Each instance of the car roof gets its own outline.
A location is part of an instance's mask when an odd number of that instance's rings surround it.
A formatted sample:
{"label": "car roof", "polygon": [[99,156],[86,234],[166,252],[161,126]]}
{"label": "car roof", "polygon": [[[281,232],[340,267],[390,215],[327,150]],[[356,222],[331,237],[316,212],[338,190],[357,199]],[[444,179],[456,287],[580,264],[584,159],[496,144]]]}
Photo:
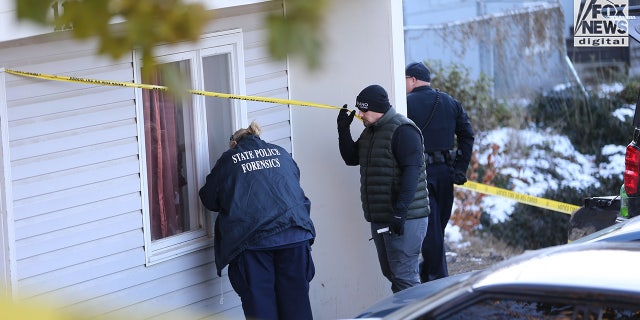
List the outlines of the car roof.
{"label": "car roof", "polygon": [[592,242],[594,243],[574,244],[553,247],[513,259],[489,272],[480,275],[476,281],[474,288],[485,286],[501,284],[522,284],[529,283],[541,285],[549,285],[573,287],[599,287],[621,291],[632,290],[640,293],[640,277],[622,271],[625,266],[635,266],[640,265],[640,243],[612,242]]}
{"label": "car roof", "polygon": [[615,291],[622,291],[640,299],[640,277],[634,274],[635,268],[640,262],[640,244],[632,242],[615,242],[601,241],[584,243],[563,245],[531,251],[501,262],[484,270],[475,273],[463,281],[396,311],[388,317],[392,319],[400,319],[409,315],[426,312],[437,308],[443,304],[451,297],[464,292],[481,291],[489,291],[493,288],[499,287],[528,286],[542,286],[560,288],[584,288],[585,292],[594,290]]}

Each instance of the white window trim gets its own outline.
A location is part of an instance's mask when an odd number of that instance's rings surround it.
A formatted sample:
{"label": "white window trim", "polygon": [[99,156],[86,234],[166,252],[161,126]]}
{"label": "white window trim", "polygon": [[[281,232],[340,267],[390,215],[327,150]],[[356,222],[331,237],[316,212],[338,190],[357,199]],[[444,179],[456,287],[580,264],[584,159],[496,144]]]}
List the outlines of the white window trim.
{"label": "white window trim", "polygon": [[14,226],[14,215],[13,204],[10,153],[8,122],[8,112],[6,88],[6,73],[4,68],[0,68],[0,160],[2,161],[0,165],[0,296],[11,297],[13,296],[14,285],[17,281]]}
{"label": "white window trim", "polygon": [[[138,127],[141,185],[143,216],[144,247],[147,267],[151,265],[209,247],[213,245],[213,223],[214,217],[210,217],[198,199],[192,199],[192,203],[196,204],[197,209],[204,213],[202,222],[203,228],[198,230],[190,231],[159,240],[151,241],[151,235],[147,178],[146,169],[146,157],[142,97],[142,89],[136,89],[136,108],[138,123]],[[230,54],[230,58],[232,80],[231,89],[233,94],[246,95],[244,64],[243,34],[240,29],[203,35],[197,43],[189,42],[161,46],[157,47],[155,52],[156,56],[175,54],[195,54],[196,59],[202,59],[201,53],[221,52]],[[211,170],[206,149],[207,144],[206,129],[206,120],[200,112],[195,112],[194,123],[203,128],[196,131],[194,138],[203,143],[198,143],[196,167],[198,189],[204,184],[206,176]],[[247,126],[247,113],[246,100],[231,100],[234,111],[232,120],[234,130]],[[140,70],[141,66],[139,52],[133,52],[133,62],[135,79],[138,84],[141,80]],[[204,96],[193,95],[193,107],[195,111],[201,110],[205,107],[204,102]],[[193,89],[202,90],[203,85],[201,81],[202,77],[200,69],[196,69],[196,73],[192,74],[195,85]]]}

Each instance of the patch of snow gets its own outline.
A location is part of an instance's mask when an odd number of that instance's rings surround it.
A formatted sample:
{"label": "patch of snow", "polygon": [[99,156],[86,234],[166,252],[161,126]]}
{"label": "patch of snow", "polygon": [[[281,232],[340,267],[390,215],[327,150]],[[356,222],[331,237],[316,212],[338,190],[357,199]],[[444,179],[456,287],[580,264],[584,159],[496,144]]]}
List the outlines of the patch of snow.
{"label": "patch of snow", "polygon": [[634,116],[635,106],[633,105],[627,105],[614,110],[612,113],[613,116],[622,122],[626,122],[627,118],[631,118]]}
{"label": "patch of snow", "polygon": [[[580,154],[573,146],[567,137],[555,133],[550,130],[544,130],[533,128],[522,130],[518,130],[511,128],[500,128],[484,133],[476,138],[477,142],[474,147],[478,152],[478,160],[481,166],[487,166],[490,156],[501,176],[508,177],[511,185],[507,188],[516,192],[534,196],[541,196],[547,191],[567,186],[580,190],[594,185],[599,187],[601,178],[609,178],[616,175],[621,175],[624,164],[625,146],[607,145],[602,148],[602,153],[609,160],[596,166],[595,161],[595,156]],[[517,202],[513,200],[492,196],[483,197],[481,205],[483,211],[489,214],[493,222],[504,222],[513,211]],[[445,235],[450,242],[461,241],[461,230],[450,223],[445,230]],[[629,116],[628,108],[620,108],[613,115],[619,118]],[[499,147],[496,155],[492,154],[492,145]],[[615,90],[617,86],[612,86],[607,90]]]}
{"label": "patch of snow", "polygon": [[621,83],[613,83],[611,84],[601,84],[598,86],[598,90],[594,90],[599,93],[598,94],[599,97],[606,97],[613,93],[617,93],[621,92],[624,88],[624,85]]}

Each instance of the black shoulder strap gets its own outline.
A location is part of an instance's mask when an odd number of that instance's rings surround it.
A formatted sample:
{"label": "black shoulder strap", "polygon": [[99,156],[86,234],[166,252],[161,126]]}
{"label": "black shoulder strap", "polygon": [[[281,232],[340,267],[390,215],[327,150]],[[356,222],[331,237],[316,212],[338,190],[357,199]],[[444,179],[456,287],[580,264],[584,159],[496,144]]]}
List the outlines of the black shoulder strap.
{"label": "black shoulder strap", "polygon": [[435,111],[439,103],[440,90],[439,89],[435,89],[436,93],[436,96],[432,110],[427,121],[423,127],[421,129],[422,133],[426,129],[434,117]]}

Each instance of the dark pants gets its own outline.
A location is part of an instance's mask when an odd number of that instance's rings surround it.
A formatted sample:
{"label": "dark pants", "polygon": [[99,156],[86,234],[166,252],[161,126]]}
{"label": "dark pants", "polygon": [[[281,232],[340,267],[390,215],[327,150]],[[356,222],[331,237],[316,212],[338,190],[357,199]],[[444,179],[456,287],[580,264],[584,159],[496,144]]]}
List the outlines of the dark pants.
{"label": "dark pants", "polygon": [[253,320],[262,320],[313,319],[309,298],[309,283],[315,274],[315,270],[311,255],[309,242],[305,241],[296,246],[281,249],[263,250],[246,250],[229,264],[228,273],[232,286],[241,298],[243,310],[246,318]]}
{"label": "dark pants", "polygon": [[445,164],[433,164],[427,166],[427,178],[430,206],[430,215],[429,215],[427,232],[422,245],[422,255],[424,260],[421,266],[420,277],[422,282],[430,281],[448,276],[447,265],[444,246],[444,239],[445,229],[450,218],[453,202],[453,168]]}

